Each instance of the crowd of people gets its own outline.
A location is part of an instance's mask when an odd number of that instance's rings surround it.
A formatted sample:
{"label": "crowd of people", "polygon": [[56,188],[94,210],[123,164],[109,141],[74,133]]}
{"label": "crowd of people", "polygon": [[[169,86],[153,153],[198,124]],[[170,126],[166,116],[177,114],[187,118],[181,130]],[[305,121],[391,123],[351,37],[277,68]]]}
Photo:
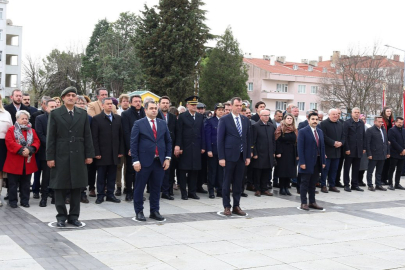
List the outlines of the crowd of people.
{"label": "crowd of people", "polygon": [[[290,103],[284,111],[276,110],[271,120],[271,112],[262,101],[255,103],[255,115],[238,96],[226,102],[216,104],[213,111],[206,111],[206,106],[200,102],[198,96],[191,96],[185,100],[186,106],[173,107],[169,96],[162,96],[157,103],[151,98],[122,94],[118,99],[110,97],[106,88],[96,89],[96,101],[92,101],[86,96],[79,96],[74,86],[63,90],[61,97],[41,97],[40,111],[30,105],[30,95],[16,89],[11,93],[11,104],[4,106],[0,103],[0,193],[3,186],[7,188],[6,200],[11,208],[18,208],[18,191],[21,207],[30,207],[30,188],[34,199],[39,199],[39,206],[46,207],[49,199],[57,207],[57,227],[65,227],[65,221],[79,227],[80,203],[89,203],[88,196],[96,198],[96,205],[107,201],[120,204],[121,199],[129,202],[133,201],[137,220],[144,221],[143,206],[145,189],[149,196],[151,213],[149,217],[160,221],[165,219],[160,215],[159,199],[175,200],[174,190],[180,190],[182,200],[199,199],[202,193],[210,198],[221,197],[224,208],[223,215],[247,215],[240,207],[240,198],[249,196],[244,190],[254,191],[254,196],[273,196],[272,190],[279,188],[278,195],[291,196],[291,187],[295,186],[301,198],[300,210],[324,210],[315,202],[316,186],[324,193],[346,191],[364,192],[363,187],[367,185],[369,191],[382,191],[399,189],[405,190],[399,183],[405,161],[405,134],[402,117],[393,118],[391,108],[385,107],[380,116],[375,117],[373,126],[366,123],[366,116],[362,115],[359,108],[353,108],[349,119],[343,121],[340,108],[331,108],[325,120],[323,113],[316,110],[306,112],[306,121],[299,118],[299,108]],[[65,204],[71,204],[68,212]],[[363,179],[366,170],[366,184]]]}

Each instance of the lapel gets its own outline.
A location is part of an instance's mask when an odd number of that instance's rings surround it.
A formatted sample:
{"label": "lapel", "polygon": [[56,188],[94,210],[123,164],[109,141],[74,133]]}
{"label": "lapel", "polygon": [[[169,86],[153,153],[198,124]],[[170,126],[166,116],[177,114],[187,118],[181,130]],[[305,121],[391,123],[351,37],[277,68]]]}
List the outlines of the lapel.
{"label": "lapel", "polygon": [[[144,120],[144,124],[146,128],[149,132],[148,132],[152,139],[156,141],[154,137],[153,131],[151,126],[149,122],[149,120],[146,116],[145,118],[142,118],[146,120]],[[155,121],[155,125],[157,124]]]}
{"label": "lapel", "polygon": [[238,129],[237,129],[235,121],[233,117],[232,111],[231,113],[230,111],[229,116],[231,122],[231,126],[234,127],[235,130],[238,135],[239,135]]}
{"label": "lapel", "polygon": [[194,113],[195,121],[193,118],[190,112],[189,111],[185,112],[187,113],[187,117],[192,124],[194,126],[197,119],[196,113]]}
{"label": "lapel", "polygon": [[[159,140],[159,138],[163,135],[165,130],[167,127],[167,126],[166,122],[156,121],[157,127],[157,140]],[[164,121],[163,119],[162,121]]]}
{"label": "lapel", "polygon": [[[308,131],[311,135],[312,140],[316,143],[314,144],[317,145],[317,144],[314,134],[310,125],[308,124],[307,128],[308,126]],[[319,137],[319,132],[318,134],[318,139]]]}
{"label": "lapel", "polygon": [[[73,119],[71,123],[70,127],[72,127],[79,121],[81,113],[82,113],[81,110],[77,109],[76,108],[75,106],[73,110],[74,112]],[[69,117],[71,116],[69,115],[68,115]]]}
{"label": "lapel", "polygon": [[65,120],[66,123],[68,128],[71,126],[72,120],[72,119],[68,113],[68,111],[66,107],[66,106],[63,105],[60,109],[61,113],[61,117]]}

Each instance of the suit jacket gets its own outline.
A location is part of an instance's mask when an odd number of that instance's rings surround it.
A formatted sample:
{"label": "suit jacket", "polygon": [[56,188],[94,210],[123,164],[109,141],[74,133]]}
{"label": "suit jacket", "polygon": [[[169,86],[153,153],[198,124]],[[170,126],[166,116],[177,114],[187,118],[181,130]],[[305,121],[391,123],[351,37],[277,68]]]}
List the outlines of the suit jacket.
{"label": "suit jacket", "polygon": [[47,133],[48,117],[48,113],[44,113],[36,117],[36,124],[35,124],[37,135],[41,143],[40,148],[37,154],[37,158],[42,161],[42,160],[46,160],[46,141]]}
{"label": "suit jacket", "polygon": [[[322,129],[324,137],[325,149],[325,150],[327,158],[340,158],[342,153],[342,148],[344,144],[343,128],[343,124],[340,121],[332,122],[329,118],[321,122],[323,123],[317,126]],[[334,145],[336,141],[342,142],[343,144],[341,147],[337,148]]]}
{"label": "suit jacket", "polygon": [[385,157],[390,154],[390,148],[388,142],[388,138],[386,130],[382,126],[381,130],[383,131],[384,141],[383,143],[383,141],[381,132],[375,125],[370,128],[366,130],[367,156],[372,156],[372,160],[384,160],[388,157]]}
{"label": "suit jacket", "polygon": [[87,167],[85,163],[85,158],[94,158],[94,151],[88,115],[85,110],[75,107],[74,108],[73,120],[69,114],[65,105],[51,111],[48,117],[46,157],[48,161],[55,160],[55,167],[51,168],[50,183],[50,188],[57,189],[73,189],[86,187],[88,183],[88,178]]}
{"label": "suit jacket", "polygon": [[240,119],[242,126],[242,136],[240,136],[233,118],[233,114],[231,113],[220,118],[218,126],[217,145],[218,143],[218,160],[224,159],[227,161],[235,162],[239,159],[241,152],[241,144],[243,147],[243,159],[250,158],[251,156],[251,137],[250,122],[248,118],[240,114]]}
{"label": "suit jacket", "polygon": [[299,130],[307,126],[308,126],[308,120],[306,120],[304,121],[299,123],[298,127],[298,131]]}
{"label": "suit jacket", "polygon": [[390,158],[403,159],[405,159],[405,155],[400,155],[400,154],[405,148],[405,129],[394,126],[388,131],[388,139],[390,143]]}
{"label": "suit jacket", "polygon": [[[298,143],[297,147],[299,159],[299,168],[299,173],[303,173],[312,174],[317,160],[318,151],[318,147],[311,127],[308,125],[307,127],[303,128],[298,131]],[[322,165],[326,164],[325,153],[325,148],[323,132],[319,127],[316,128],[319,139],[319,153],[321,165],[320,169],[322,169]],[[300,167],[303,164],[307,165],[305,170]]]}
{"label": "suit jacket", "polygon": [[203,118],[202,114],[195,113],[195,121],[188,111],[179,115],[177,122],[176,131],[176,143],[175,145],[180,147],[183,152],[179,157],[179,169],[186,170],[201,170],[201,150],[205,150],[205,134],[204,127]]}
{"label": "suit jacket", "polygon": [[157,138],[155,138],[153,132],[147,117],[135,122],[131,132],[131,150],[132,162],[140,162],[141,167],[148,167],[152,165],[155,157],[155,151],[156,147],[158,148],[159,158],[162,166],[166,157],[171,157],[172,149],[172,143],[169,130],[165,121],[161,119],[156,119]]}
{"label": "suit jacket", "polygon": [[344,147],[344,151],[350,151],[349,157],[361,158],[363,154],[363,150],[366,150],[366,139],[364,122],[360,120],[356,123],[352,118],[345,121],[343,127],[343,134],[345,142]]}
{"label": "suit jacket", "polygon": [[101,159],[95,159],[95,163],[97,166],[116,165],[120,164],[120,158],[117,156],[121,154],[123,155],[125,150],[124,151],[123,133],[121,125],[121,117],[116,114],[112,116],[112,122],[103,111],[99,114],[93,117],[91,127],[91,132],[93,141],[95,156],[101,156]]}
{"label": "suit jacket", "polygon": [[207,152],[211,152],[215,155],[218,155],[217,140],[217,132],[219,120],[216,116],[214,116],[206,121],[205,124],[205,130],[206,146],[206,150]]}
{"label": "suit jacket", "polygon": [[276,148],[276,145],[274,133],[275,132],[274,125],[270,123],[265,124],[260,120],[252,126],[252,142],[253,156],[258,156],[257,160],[253,158],[251,163],[253,168],[262,169],[266,169],[274,167],[274,156]]}
{"label": "suit jacket", "polygon": [[[88,104],[88,107],[87,112],[90,116],[94,117],[94,116],[99,114],[103,111],[102,102],[98,100],[93,102],[92,102]],[[117,114],[117,111],[115,106],[113,106],[113,110],[112,112],[113,114]]]}
{"label": "suit jacket", "polygon": [[38,111],[32,114],[30,118],[30,122],[31,122],[33,128],[36,129],[36,118],[39,116],[44,114],[45,112],[42,110],[38,110]]}
{"label": "suit jacket", "polygon": [[[168,121],[166,122],[170,133],[171,139],[172,142],[175,142],[176,127],[177,123],[177,118],[175,115],[168,112],[167,115],[167,117]],[[165,120],[162,110],[161,112],[160,109],[157,115],[157,118],[164,120]],[[174,150],[174,143],[171,144]]]}
{"label": "suit jacket", "polygon": [[[13,126],[15,124],[16,120],[16,115],[17,111],[16,108],[15,108],[13,103],[9,104],[5,106],[4,105],[4,109],[8,111],[10,114],[13,122]],[[29,109],[21,103],[20,108],[20,110],[24,110],[29,111]]]}
{"label": "suit jacket", "polygon": [[131,131],[133,127],[135,121],[136,121],[145,117],[146,116],[143,108],[142,106],[138,113],[132,105],[130,108],[125,111],[122,112],[121,116],[122,128],[124,136],[125,155],[126,154],[127,154],[130,149],[130,143]]}

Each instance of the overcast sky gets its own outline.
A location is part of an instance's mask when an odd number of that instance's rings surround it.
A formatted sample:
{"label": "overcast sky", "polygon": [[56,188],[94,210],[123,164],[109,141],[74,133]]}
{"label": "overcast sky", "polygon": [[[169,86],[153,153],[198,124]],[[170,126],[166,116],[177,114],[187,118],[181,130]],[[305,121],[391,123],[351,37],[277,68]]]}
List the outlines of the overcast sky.
{"label": "overcast sky", "polygon": [[[350,47],[371,47],[376,41],[382,46],[387,43],[405,50],[404,26],[402,15],[405,5],[403,0],[366,1],[346,0],[337,1],[285,0],[280,1],[266,0],[206,0],[204,8],[207,12],[207,23],[213,34],[222,34],[228,25],[232,27],[235,36],[239,42],[244,53],[251,53],[255,57],[266,55],[286,56],[288,61],[299,61],[303,59],[316,59],[321,55],[326,60],[332,55],[332,51],[339,51],[343,53]],[[63,50],[70,47],[76,47],[82,50],[86,47],[95,25],[99,20],[105,18],[109,21],[115,21],[121,12],[130,11],[138,14],[146,2],[148,6],[156,5],[159,0],[9,0],[7,17],[13,21],[14,25],[23,26],[23,55],[30,54],[33,58],[46,56],[52,49],[57,48]],[[382,49],[386,54],[399,53],[403,59],[404,52]]]}

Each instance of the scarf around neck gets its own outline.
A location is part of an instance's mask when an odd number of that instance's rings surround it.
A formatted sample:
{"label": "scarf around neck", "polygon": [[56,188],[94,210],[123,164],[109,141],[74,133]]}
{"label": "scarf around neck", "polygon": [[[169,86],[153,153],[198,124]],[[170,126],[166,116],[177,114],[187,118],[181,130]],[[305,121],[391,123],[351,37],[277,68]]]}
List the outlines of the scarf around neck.
{"label": "scarf around neck", "polygon": [[293,132],[297,135],[295,136],[298,137],[298,131],[293,124],[289,125],[285,124],[284,119],[277,128],[275,132],[275,140],[277,140],[280,136],[286,134],[284,133],[289,133]]}
{"label": "scarf around neck", "polygon": [[[19,125],[18,122],[15,122],[14,127],[15,127],[14,131],[14,135],[17,142],[21,145],[26,147],[31,145],[33,141],[33,134],[31,126],[30,122],[29,124],[25,126],[26,125]],[[25,139],[25,138],[22,131],[25,130],[27,131],[27,139]]]}

